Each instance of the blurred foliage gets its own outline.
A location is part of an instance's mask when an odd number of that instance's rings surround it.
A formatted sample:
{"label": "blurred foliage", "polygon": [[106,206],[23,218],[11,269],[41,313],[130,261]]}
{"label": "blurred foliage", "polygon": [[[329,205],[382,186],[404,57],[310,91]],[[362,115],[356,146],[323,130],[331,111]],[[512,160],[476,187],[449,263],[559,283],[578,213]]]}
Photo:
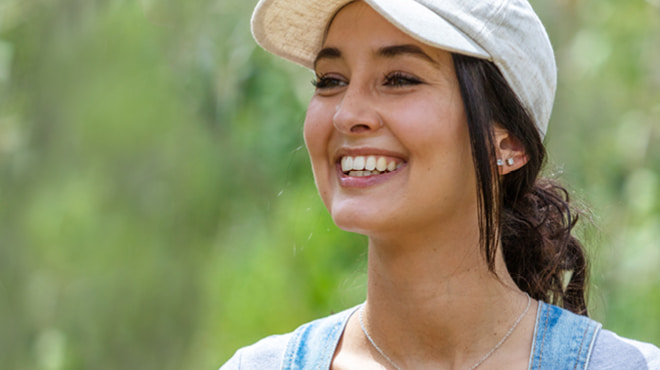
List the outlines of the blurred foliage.
{"label": "blurred foliage", "polygon": [[[212,0],[0,0],[0,357],[3,369],[173,369],[216,368],[238,348],[270,333],[291,331],[298,324],[360,302],[364,295],[365,238],[336,230],[317,196],[301,134],[306,102],[311,93],[311,73],[270,56],[256,47],[249,33],[249,15],[256,1]],[[561,0],[550,2],[533,1],[548,29],[557,54],[561,82],[547,141],[551,159],[547,171],[559,174],[594,210],[596,227],[586,230],[593,259],[592,312],[609,328],[633,338],[660,343],[660,117],[660,3],[656,0]]]}

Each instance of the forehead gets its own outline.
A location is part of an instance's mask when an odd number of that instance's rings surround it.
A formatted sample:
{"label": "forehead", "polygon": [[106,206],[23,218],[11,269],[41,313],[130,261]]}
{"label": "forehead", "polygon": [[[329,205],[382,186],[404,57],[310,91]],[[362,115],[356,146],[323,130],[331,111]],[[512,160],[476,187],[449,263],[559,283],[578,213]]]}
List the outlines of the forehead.
{"label": "forehead", "polygon": [[364,2],[360,1],[356,1],[348,4],[339,10],[330,22],[324,42],[324,46],[334,42],[344,42],[349,41],[355,37],[357,33],[371,33],[374,35],[379,35],[384,39],[397,39],[403,42],[420,43],[397,28]]}
{"label": "forehead", "polygon": [[[371,53],[375,57],[392,57],[402,55],[416,54],[419,58],[423,53],[430,62],[444,64],[451,61],[451,53],[425,44],[413,38],[395,26],[364,2],[357,1],[351,3],[340,9],[330,23],[323,44],[323,49],[319,55],[322,59],[327,56],[336,57],[348,50]],[[405,45],[407,51],[418,50],[420,53],[383,53],[382,51],[394,45]],[[327,53],[329,48],[331,52]]]}

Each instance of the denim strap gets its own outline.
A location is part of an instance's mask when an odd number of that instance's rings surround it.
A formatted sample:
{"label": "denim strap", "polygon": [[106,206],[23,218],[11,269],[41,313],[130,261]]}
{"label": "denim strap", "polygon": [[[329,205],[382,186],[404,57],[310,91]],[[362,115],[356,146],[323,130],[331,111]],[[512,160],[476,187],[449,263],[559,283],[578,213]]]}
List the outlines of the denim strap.
{"label": "denim strap", "polygon": [[[588,366],[592,348],[601,327],[600,323],[555,306],[540,302],[534,333],[534,340],[529,363],[529,370],[586,370]],[[326,318],[314,321],[300,327],[294,331],[285,351],[282,366],[282,370],[324,370],[329,369],[337,346],[349,317],[361,306],[357,306]]]}
{"label": "denim strap", "polygon": [[329,317],[308,323],[300,327],[294,331],[285,351],[282,366],[282,370],[295,370],[299,369],[312,370],[312,369],[321,370],[329,369],[337,346],[343,332],[345,326],[349,318],[360,305],[333,315]]}
{"label": "denim strap", "polygon": [[555,306],[540,302],[534,335],[534,341],[529,364],[529,370],[587,370],[592,349],[601,326],[601,324],[585,316],[578,315]]}

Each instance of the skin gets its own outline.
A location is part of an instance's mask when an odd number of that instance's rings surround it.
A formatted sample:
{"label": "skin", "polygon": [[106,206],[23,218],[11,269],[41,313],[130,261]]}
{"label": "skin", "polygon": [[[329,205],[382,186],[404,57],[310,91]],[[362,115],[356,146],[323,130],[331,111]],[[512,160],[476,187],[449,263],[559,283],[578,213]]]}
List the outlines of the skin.
{"label": "skin", "polygon": [[[318,86],[308,108],[304,133],[318,190],[335,223],[345,230],[369,236],[368,289],[364,319],[371,336],[398,365],[406,369],[469,369],[496,345],[524,310],[528,299],[515,285],[508,274],[501,255],[496,258],[496,276],[489,272],[480,252],[476,186],[465,114],[450,53],[426,45],[407,36],[362,2],[354,2],[342,9],[333,20],[315,65]],[[392,367],[369,343],[360,328],[357,315],[352,315],[333,358],[332,369],[379,369]],[[479,369],[526,369],[531,347],[537,302],[533,301],[530,309],[512,335]],[[337,166],[342,155],[369,155],[385,155],[404,164],[400,169],[381,178],[347,179]],[[526,160],[519,142],[503,129],[496,128],[496,151],[499,158],[514,158],[515,165],[500,167],[503,175],[524,165]]]}

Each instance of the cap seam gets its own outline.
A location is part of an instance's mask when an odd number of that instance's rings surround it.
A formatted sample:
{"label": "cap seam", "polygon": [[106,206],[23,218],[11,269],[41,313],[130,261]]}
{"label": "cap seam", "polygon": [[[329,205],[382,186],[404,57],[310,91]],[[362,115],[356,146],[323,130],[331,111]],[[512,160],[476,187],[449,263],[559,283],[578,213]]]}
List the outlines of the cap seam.
{"label": "cap seam", "polygon": [[[458,26],[450,17],[447,17],[443,14],[438,12],[434,9],[427,6],[426,2],[418,2],[418,3],[434,13],[439,17],[443,19],[443,20],[462,32],[464,34],[469,37],[482,49],[487,53],[490,58],[489,60],[493,60],[493,56],[492,56],[490,51],[483,45],[483,39],[481,36],[481,32],[486,26],[489,23],[487,22],[484,23],[481,28],[475,35],[478,39],[472,37],[464,31],[463,27]],[[497,12],[504,6],[500,5],[499,4]]]}
{"label": "cap seam", "polygon": [[[505,6],[507,0],[501,0],[496,8],[492,13],[492,15],[488,17],[486,22],[484,22],[482,26],[476,34],[479,38],[479,41],[484,41],[483,32],[489,25],[493,24],[497,25],[501,25],[501,19],[497,22],[492,22],[502,10]],[[492,60],[496,60],[495,59],[490,50],[487,50],[490,55]],[[483,43],[479,42],[480,46]],[[483,49],[486,50],[486,48]]]}

